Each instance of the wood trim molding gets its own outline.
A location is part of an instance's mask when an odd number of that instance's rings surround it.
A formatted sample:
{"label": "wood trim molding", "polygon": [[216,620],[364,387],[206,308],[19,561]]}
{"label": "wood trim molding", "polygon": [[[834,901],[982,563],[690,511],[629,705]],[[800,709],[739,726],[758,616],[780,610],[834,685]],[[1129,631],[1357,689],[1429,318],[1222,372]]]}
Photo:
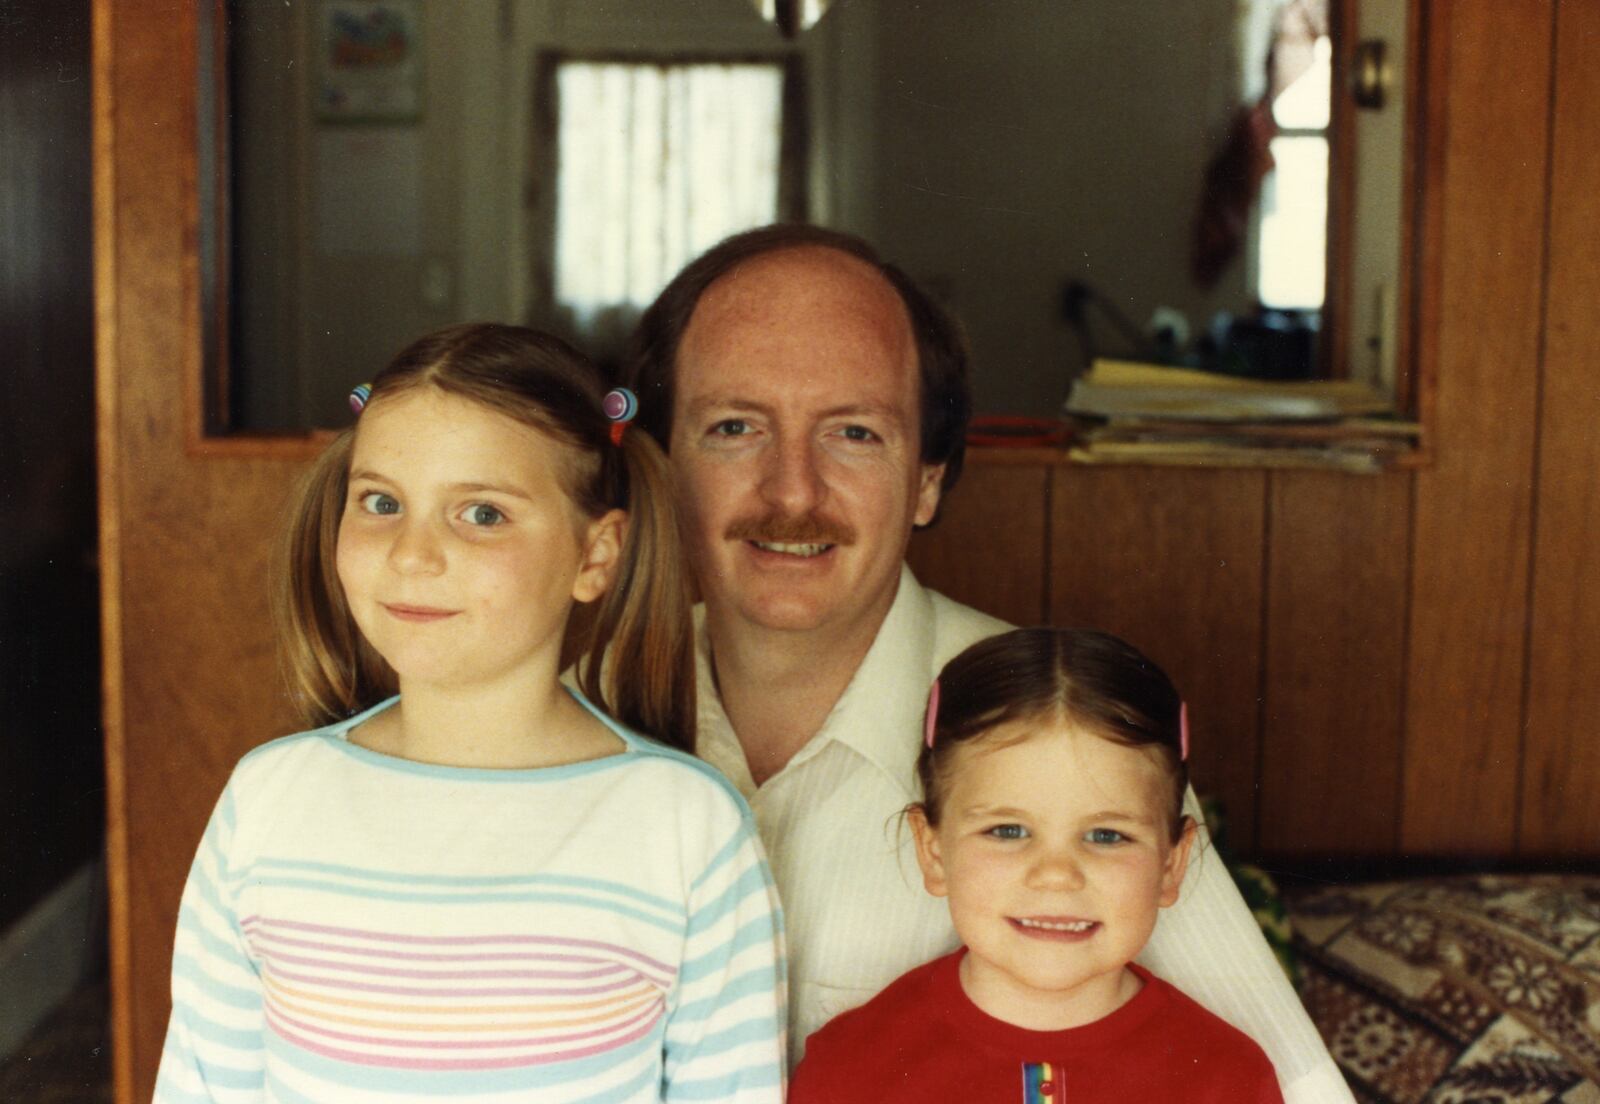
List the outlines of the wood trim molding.
{"label": "wood trim molding", "polygon": [[[1357,109],[1349,90],[1353,56],[1360,40],[1355,3],[1335,3],[1332,10],[1330,30],[1339,46],[1332,59],[1329,138],[1330,160],[1324,272],[1326,292],[1322,310],[1322,332],[1318,352],[1324,374],[1337,378],[1349,378],[1349,360],[1354,206],[1356,187],[1355,153]],[[1405,362],[1396,360],[1402,374]]]}
{"label": "wood trim molding", "polygon": [[149,1099],[167,1021],[171,943],[183,882],[210,808],[238,757],[267,737],[293,729],[292,711],[275,664],[267,587],[274,531],[290,487],[321,443],[317,436],[206,438],[188,400],[197,393],[206,359],[200,256],[200,120],[196,105],[196,51],[205,40],[200,9],[193,5],[162,8],[92,0],[95,273],[98,321],[96,403],[102,563],[109,890],[113,994],[114,1077],[119,1104]]}
{"label": "wood trim molding", "polygon": [[116,184],[115,85],[116,41],[114,0],[92,0],[91,36],[94,262],[97,373],[95,382],[102,657],[103,732],[106,773],[106,833],[111,1009],[111,1054],[115,1100],[122,1104],[133,1101],[132,994],[128,871],[129,867],[125,757],[121,551],[122,529],[118,383],[115,370],[119,335],[117,305],[118,269]]}
{"label": "wood trim molding", "polygon": [[1419,457],[1431,462],[1435,434],[1439,339],[1441,316],[1444,231],[1442,194],[1448,150],[1450,5],[1429,0],[1420,0],[1412,8],[1408,33],[1411,45],[1408,60],[1410,79],[1407,130],[1412,135],[1402,212],[1402,254],[1410,259],[1402,267],[1402,281],[1411,281],[1399,297],[1407,315],[1398,352],[1410,369],[1406,376],[1410,390],[1403,407],[1411,409],[1421,427]]}
{"label": "wood trim molding", "polygon": [[339,434],[335,431],[318,429],[302,434],[276,434],[244,433],[220,435],[203,433],[198,422],[189,419],[184,454],[194,459],[264,460],[290,462],[308,462],[316,458]]}

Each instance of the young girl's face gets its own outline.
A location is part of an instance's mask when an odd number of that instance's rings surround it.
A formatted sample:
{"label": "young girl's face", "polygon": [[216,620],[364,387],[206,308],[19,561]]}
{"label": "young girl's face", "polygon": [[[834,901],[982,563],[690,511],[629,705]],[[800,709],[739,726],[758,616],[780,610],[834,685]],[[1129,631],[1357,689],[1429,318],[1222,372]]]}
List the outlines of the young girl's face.
{"label": "young girl's face", "polygon": [[969,951],[961,969],[964,988],[982,1010],[1007,1022],[1040,1029],[1059,1029],[1097,1020],[1120,1006],[1137,987],[1125,968],[1149,939],[1159,909],[1177,900],[1193,829],[1175,844],[1172,837],[1172,784],[1154,750],[1127,747],[1071,724],[1052,719],[1003,725],[956,752],[937,828],[915,810],[911,818],[926,886],[932,894],[948,897],[954,925]]}
{"label": "young girl's face", "polygon": [[336,554],[339,577],[359,630],[399,674],[403,684],[472,685],[525,676],[553,677],[570,604],[598,597],[608,584],[620,537],[621,515],[615,512],[593,523],[581,516],[557,478],[567,449],[542,433],[479,404],[424,386],[374,403],[362,413],[354,445]]}

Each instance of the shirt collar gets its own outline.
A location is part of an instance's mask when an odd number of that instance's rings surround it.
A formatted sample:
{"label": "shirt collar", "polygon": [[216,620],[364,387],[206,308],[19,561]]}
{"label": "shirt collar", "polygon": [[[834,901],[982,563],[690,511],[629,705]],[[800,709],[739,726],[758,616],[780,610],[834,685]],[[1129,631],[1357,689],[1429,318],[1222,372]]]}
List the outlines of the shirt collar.
{"label": "shirt collar", "polygon": [[697,715],[696,754],[724,775],[747,801],[752,801],[757,788],[747,760],[718,694],[711,660],[709,636],[706,630],[704,604],[697,604],[693,611],[695,650]]}
{"label": "shirt collar", "polygon": [[[913,771],[920,746],[916,740],[931,678],[935,629],[932,599],[903,564],[896,596],[868,652],[818,732],[795,755],[789,766],[798,766],[831,742],[846,746],[881,770],[911,801],[917,797]],[[698,691],[699,748],[701,757],[724,773],[748,800],[757,790],[743,752],[716,692],[703,606],[695,610],[696,659]]]}

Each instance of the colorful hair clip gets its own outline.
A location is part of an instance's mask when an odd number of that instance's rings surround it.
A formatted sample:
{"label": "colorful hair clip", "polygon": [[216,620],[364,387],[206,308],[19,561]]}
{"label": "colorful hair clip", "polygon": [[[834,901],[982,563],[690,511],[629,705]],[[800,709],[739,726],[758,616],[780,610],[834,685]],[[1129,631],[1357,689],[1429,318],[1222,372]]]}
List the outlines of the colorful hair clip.
{"label": "colorful hair clip", "polygon": [[926,709],[924,741],[927,748],[932,749],[934,745],[937,718],[940,702],[940,682],[935,678],[930,688]]}
{"label": "colorful hair clip", "polygon": [[1180,702],[1179,728],[1180,744],[1180,760],[1185,762],[1189,759],[1190,741],[1190,733],[1187,706],[1187,702]]}
{"label": "colorful hair clip", "polygon": [[355,414],[359,415],[370,400],[372,392],[372,387],[370,383],[363,383],[358,385],[350,392],[349,403],[352,410]]}
{"label": "colorful hair clip", "polygon": [[602,399],[602,411],[613,423],[610,429],[610,438],[614,446],[620,446],[627,423],[634,419],[640,406],[634,392],[626,388],[617,388],[608,392]]}

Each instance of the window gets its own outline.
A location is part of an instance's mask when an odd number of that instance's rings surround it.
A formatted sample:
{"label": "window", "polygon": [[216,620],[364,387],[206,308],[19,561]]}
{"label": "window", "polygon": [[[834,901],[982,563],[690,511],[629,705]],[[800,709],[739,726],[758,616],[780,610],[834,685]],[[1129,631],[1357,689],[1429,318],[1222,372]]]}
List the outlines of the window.
{"label": "window", "polygon": [[1324,304],[1330,120],[1332,43],[1326,34],[1314,39],[1311,65],[1271,101],[1271,113],[1277,132],[1268,145],[1274,168],[1263,181],[1259,242],[1257,294],[1262,304],[1268,308],[1318,310]]}
{"label": "window", "polygon": [[637,314],[685,263],[730,233],[778,220],[785,194],[785,61],[685,62],[564,60],[555,65],[557,159],[552,292],[557,305],[571,312],[580,328],[592,329],[599,317]]}

